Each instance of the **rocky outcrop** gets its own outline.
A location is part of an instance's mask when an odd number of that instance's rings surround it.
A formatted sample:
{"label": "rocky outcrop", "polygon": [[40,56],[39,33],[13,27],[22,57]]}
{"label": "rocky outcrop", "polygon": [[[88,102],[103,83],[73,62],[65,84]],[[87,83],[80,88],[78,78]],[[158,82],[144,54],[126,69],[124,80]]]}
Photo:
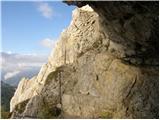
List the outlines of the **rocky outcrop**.
{"label": "rocky outcrop", "polygon": [[[63,31],[58,41],[54,50],[51,54],[47,63],[41,69],[38,75],[31,80],[22,79],[11,101],[12,118],[158,118],[158,108],[159,110],[158,101],[159,101],[158,97],[159,93],[158,88],[159,87],[158,80],[159,76],[158,72],[159,68],[158,67],[157,34],[157,26],[154,26],[155,22],[154,19],[157,19],[158,15],[156,13],[152,15],[151,13],[158,8],[153,9],[147,2],[142,6],[137,2],[133,2],[134,4],[130,4],[130,2],[88,2],[89,5],[83,6],[87,2],[73,2],[81,8],[76,8],[73,12],[73,17],[71,23],[67,29]],[[149,12],[146,8],[148,4],[151,7]],[[134,7],[135,4],[139,4],[140,8]],[[149,53],[149,50],[156,53],[154,55]],[[154,4],[151,4],[156,6],[157,2],[150,2]],[[98,4],[105,4],[106,6],[101,6]],[[146,10],[142,12],[138,9]]]}
{"label": "rocky outcrop", "polygon": [[[110,41],[110,45],[109,46],[108,51],[112,52],[115,56],[122,59],[132,63],[133,64],[143,64],[158,65],[158,51],[159,47],[158,40],[159,35],[158,26],[159,17],[158,8],[159,4],[157,1],[151,2],[110,2],[104,1],[100,2],[96,1],[78,1],[70,0],[65,2],[70,5],[75,5],[79,7],[89,4],[98,14],[100,18],[100,23],[103,28],[104,33],[106,33]],[[156,54],[151,54],[154,53]]]}

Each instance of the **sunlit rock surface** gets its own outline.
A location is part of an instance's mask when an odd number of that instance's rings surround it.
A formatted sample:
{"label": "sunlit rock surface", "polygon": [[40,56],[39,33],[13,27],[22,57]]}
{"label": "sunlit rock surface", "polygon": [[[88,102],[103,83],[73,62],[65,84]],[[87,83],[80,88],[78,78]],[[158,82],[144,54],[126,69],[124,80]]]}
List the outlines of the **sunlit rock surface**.
{"label": "sunlit rock surface", "polygon": [[[158,54],[157,47],[158,39],[156,35],[158,31],[155,26],[158,15],[157,13],[151,14],[153,11],[158,10],[156,2],[149,2],[155,7],[151,7],[147,2],[142,5],[135,1],[133,5],[127,2],[89,2],[88,5],[84,6],[86,3],[81,4],[81,1],[78,5],[80,4],[81,8],[76,8],[73,12],[73,18],[68,28],[63,31],[53,51],[50,56],[47,64],[43,65],[38,75],[31,80],[23,79],[20,83],[11,101],[12,118],[158,118],[158,111],[159,107],[158,103],[159,89]],[[139,8],[134,7],[135,4],[140,5]],[[146,10],[146,5],[150,11]],[[139,9],[143,10],[138,12]]]}

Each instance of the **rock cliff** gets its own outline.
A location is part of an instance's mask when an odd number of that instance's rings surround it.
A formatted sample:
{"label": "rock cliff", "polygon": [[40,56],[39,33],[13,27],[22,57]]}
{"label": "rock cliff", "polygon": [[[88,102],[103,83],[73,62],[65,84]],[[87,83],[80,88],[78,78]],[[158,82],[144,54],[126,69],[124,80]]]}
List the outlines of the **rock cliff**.
{"label": "rock cliff", "polygon": [[47,64],[43,65],[38,75],[29,80],[24,77],[19,84],[17,89],[11,101],[10,106],[12,114],[12,118],[158,118],[159,104],[159,93],[158,86],[159,88],[158,45],[158,21],[158,3],[156,2],[79,2],[71,1],[66,3],[79,6],[73,12],[73,18],[68,28],[63,31],[53,51],[50,56]]}

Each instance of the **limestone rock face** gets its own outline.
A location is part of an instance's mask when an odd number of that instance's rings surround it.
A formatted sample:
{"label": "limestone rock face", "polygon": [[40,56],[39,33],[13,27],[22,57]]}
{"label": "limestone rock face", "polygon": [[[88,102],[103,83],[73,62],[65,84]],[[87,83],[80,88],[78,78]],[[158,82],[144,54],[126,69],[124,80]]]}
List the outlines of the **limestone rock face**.
{"label": "limestone rock face", "polygon": [[72,63],[77,60],[77,57],[84,53],[89,49],[93,48],[93,44],[99,39],[100,35],[98,21],[98,14],[94,13],[92,8],[88,6],[85,6],[79,9],[75,9],[73,12],[73,18],[70,25],[67,29],[63,31],[57,44],[54,51],[55,54],[51,54],[51,55],[49,58],[49,63],[53,66],[57,67],[62,65],[64,64],[68,64]]}
{"label": "limestone rock face", "polygon": [[[158,10],[159,3],[157,1],[151,2],[128,2],[130,1],[122,2],[116,2],[112,1],[112,2],[105,1],[101,2],[95,1],[84,1],[66,0],[65,2],[70,5],[75,5],[79,7],[89,4],[98,14],[100,19],[99,19],[101,26],[102,30],[108,37],[110,41],[110,44],[108,48],[108,51],[112,53],[117,57],[133,64],[141,64],[158,65],[158,51],[159,47],[158,40],[159,33],[158,28],[159,15]],[[154,53],[156,54],[151,54]]]}
{"label": "limestone rock face", "polygon": [[[158,118],[159,100],[158,98],[159,94],[158,87],[159,87],[158,80],[159,77],[158,70],[157,54],[151,58],[150,58],[138,49],[148,49],[151,47],[144,43],[151,38],[155,41],[159,38],[153,38],[152,33],[155,28],[151,27],[152,17],[148,11],[143,13],[133,13],[132,17],[123,20],[123,26],[119,23],[121,18],[124,14],[119,7],[118,2],[114,3],[113,2],[109,3],[113,8],[109,7],[111,12],[109,15],[109,10],[104,6],[97,4],[97,8],[95,2],[88,3],[89,5],[83,6],[86,3],[79,2],[78,5],[84,7],[76,8],[73,12],[73,18],[68,28],[63,31],[53,51],[50,56],[47,64],[43,65],[38,75],[30,80],[24,79],[21,81],[11,101],[12,118]],[[123,4],[122,10],[128,5],[128,9],[132,6],[129,4]],[[141,44],[141,48],[136,49],[136,43]],[[126,12],[133,12],[134,8],[131,9]],[[105,19],[105,9],[107,9],[107,15]],[[146,17],[143,24],[142,19],[145,16]],[[112,15],[117,15],[114,19]],[[116,12],[118,14],[110,14]],[[135,26],[131,25],[135,22]],[[141,56],[137,53],[140,52]],[[141,23],[141,26],[137,25]],[[94,8],[93,10],[90,6]]]}

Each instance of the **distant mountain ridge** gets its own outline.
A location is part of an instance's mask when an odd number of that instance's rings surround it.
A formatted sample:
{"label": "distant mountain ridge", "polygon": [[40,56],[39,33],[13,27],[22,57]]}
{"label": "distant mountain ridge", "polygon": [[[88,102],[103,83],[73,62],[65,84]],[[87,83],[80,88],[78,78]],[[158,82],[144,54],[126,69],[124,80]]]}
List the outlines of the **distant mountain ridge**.
{"label": "distant mountain ridge", "polygon": [[40,68],[47,60],[47,55],[29,54],[12,53],[0,52],[1,56],[0,60],[2,64],[1,63],[0,69],[1,67],[1,81],[2,81],[9,84],[13,86],[17,86],[22,77],[25,77],[30,78],[38,74],[38,72]]}
{"label": "distant mountain ridge", "polygon": [[8,84],[7,84],[2,81],[1,82],[1,105],[6,109],[4,110],[9,111],[10,104],[10,100],[11,98],[14,94],[16,88],[13,87]]}
{"label": "distant mountain ridge", "polygon": [[7,84],[2,81],[1,82],[1,117],[3,118],[7,118],[9,114],[10,110],[10,101],[14,94],[16,88],[13,87]]}
{"label": "distant mountain ridge", "polygon": [[28,78],[32,78],[34,76],[38,74],[40,67],[33,67],[29,69],[25,69],[21,71],[17,74],[9,78],[5,79],[5,75],[8,73],[6,71],[2,71],[1,76],[1,80],[6,83],[12,86],[15,86],[16,87],[21,79],[24,77]]}

